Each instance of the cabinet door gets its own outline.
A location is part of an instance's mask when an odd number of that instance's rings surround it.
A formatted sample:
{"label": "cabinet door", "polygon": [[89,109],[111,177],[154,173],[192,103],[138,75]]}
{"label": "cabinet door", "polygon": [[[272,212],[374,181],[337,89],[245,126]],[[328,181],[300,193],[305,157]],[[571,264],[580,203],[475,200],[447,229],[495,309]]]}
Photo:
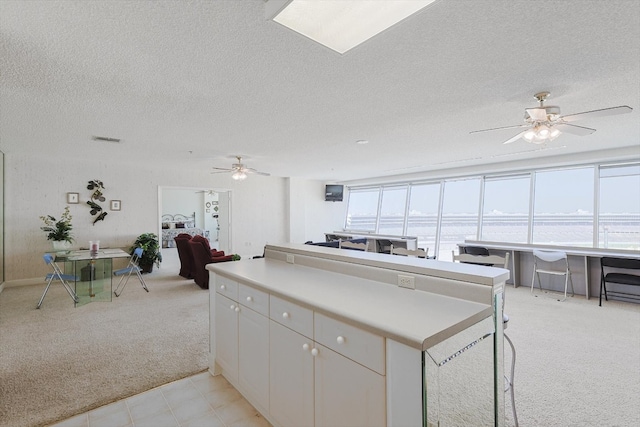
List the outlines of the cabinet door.
{"label": "cabinet door", "polygon": [[224,375],[226,376],[233,382],[237,381],[238,367],[238,315],[239,309],[237,303],[217,293],[216,298],[215,325],[216,337],[216,362],[222,367]]}
{"label": "cabinet door", "polygon": [[385,397],[385,382],[383,376],[323,346],[316,344],[318,352],[314,358],[315,364],[315,427],[370,427],[386,425]]}
{"label": "cabinet door", "polygon": [[277,425],[284,427],[312,427],[314,423],[314,373],[313,358],[310,353],[313,348],[313,341],[277,323],[270,321],[270,413]]}
{"label": "cabinet door", "polygon": [[239,331],[238,346],[239,371],[238,376],[240,388],[251,397],[253,402],[265,409],[269,409],[269,322],[268,318],[246,307],[241,304],[239,315]]}

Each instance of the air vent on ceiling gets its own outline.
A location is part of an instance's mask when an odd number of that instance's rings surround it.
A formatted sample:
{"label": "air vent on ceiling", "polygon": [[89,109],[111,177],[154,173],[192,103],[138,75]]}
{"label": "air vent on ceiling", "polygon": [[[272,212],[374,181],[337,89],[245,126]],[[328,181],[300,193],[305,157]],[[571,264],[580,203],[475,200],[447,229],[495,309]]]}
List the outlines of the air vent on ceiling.
{"label": "air vent on ceiling", "polygon": [[121,141],[120,139],[116,138],[106,137],[98,136],[94,136],[91,138],[95,141],[98,141],[116,143],[120,143]]}

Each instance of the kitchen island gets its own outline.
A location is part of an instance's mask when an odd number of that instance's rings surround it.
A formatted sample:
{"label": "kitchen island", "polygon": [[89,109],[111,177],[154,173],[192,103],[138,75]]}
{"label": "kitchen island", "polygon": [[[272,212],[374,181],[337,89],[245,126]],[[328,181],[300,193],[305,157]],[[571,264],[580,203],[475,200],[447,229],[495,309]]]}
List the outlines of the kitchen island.
{"label": "kitchen island", "polygon": [[266,245],[264,258],[231,263],[210,265],[211,327],[211,374],[223,374],[274,426],[359,426],[503,425],[504,415],[502,352],[502,293],[509,271],[504,269],[297,244]]}

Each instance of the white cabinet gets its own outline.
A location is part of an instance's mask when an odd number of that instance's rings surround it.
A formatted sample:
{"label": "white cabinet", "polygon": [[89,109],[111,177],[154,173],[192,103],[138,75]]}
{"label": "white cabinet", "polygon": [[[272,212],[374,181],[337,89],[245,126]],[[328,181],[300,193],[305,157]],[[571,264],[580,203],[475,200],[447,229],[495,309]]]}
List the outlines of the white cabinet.
{"label": "white cabinet", "polygon": [[312,427],[314,423],[314,364],[311,352],[313,341],[302,335],[273,321],[270,321],[270,415],[275,425],[286,427]]}
{"label": "white cabinet", "polygon": [[373,427],[386,425],[385,362],[385,339],[292,302],[275,296],[247,285],[221,278],[216,283],[215,322],[216,360],[225,376],[246,398],[276,426],[287,427]]}
{"label": "white cabinet", "polygon": [[236,302],[220,294],[216,296],[215,324],[216,336],[216,361],[224,371],[226,377],[233,382],[237,380],[238,370],[238,312],[241,310]]}
{"label": "white cabinet", "polygon": [[[238,372],[239,388],[248,395],[255,406],[259,406],[263,411],[269,407],[269,321],[267,317],[241,304],[239,314],[238,357],[239,363]],[[243,295],[241,286],[240,300],[245,303],[249,297],[249,303],[256,301],[258,297],[255,295],[258,291]]]}
{"label": "white cabinet", "polygon": [[316,344],[315,369],[315,427],[347,427],[360,426],[373,427],[386,425],[385,398],[385,377],[321,345]]}
{"label": "white cabinet", "polygon": [[[271,296],[270,347],[270,414],[276,424],[285,427],[312,426],[320,427],[359,426],[375,427],[386,425],[384,361],[384,339],[281,299]],[[337,348],[350,355],[362,356],[358,363],[318,343],[318,341],[334,341]],[[359,363],[371,361],[382,373],[375,372]],[[316,341],[302,334],[313,331],[313,323],[316,331]],[[355,348],[364,345],[364,352]]]}
{"label": "white cabinet", "polygon": [[243,393],[248,395],[254,404],[264,410],[269,407],[269,324],[267,316],[268,310],[268,294],[242,284],[231,281],[223,277],[218,277],[216,284],[216,314],[215,318],[216,340],[216,360],[222,369],[225,377]]}

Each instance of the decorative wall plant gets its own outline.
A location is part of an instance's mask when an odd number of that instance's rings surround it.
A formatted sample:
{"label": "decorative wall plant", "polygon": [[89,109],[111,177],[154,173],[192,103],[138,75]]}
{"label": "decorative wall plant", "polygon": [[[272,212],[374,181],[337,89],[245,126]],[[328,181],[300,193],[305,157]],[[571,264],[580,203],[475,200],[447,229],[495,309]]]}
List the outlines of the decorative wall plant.
{"label": "decorative wall plant", "polygon": [[104,220],[108,212],[103,211],[103,207],[97,203],[100,202],[105,202],[106,198],[102,195],[105,188],[101,180],[92,180],[88,182],[87,189],[94,192],[90,195],[90,200],[85,202],[91,207],[90,214],[96,216],[93,221],[94,226],[96,222]]}

